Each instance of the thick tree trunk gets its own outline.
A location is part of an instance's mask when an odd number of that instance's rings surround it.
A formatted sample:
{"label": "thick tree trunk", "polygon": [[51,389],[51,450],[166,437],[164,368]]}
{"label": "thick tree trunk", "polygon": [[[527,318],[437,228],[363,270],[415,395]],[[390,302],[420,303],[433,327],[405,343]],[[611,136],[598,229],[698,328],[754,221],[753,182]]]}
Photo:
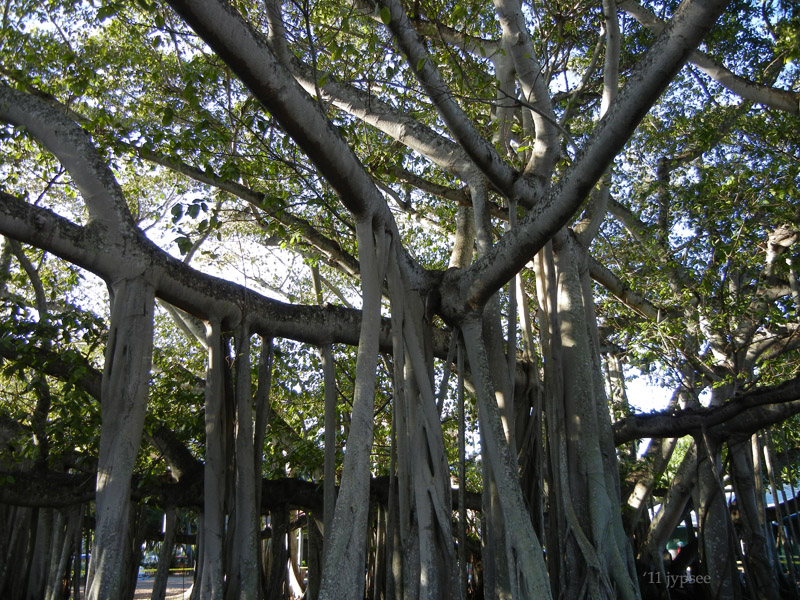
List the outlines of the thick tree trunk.
{"label": "thick tree trunk", "polygon": [[564,564],[556,570],[554,584],[559,587],[558,593],[571,598],[637,598],[638,590],[631,552],[620,518],[618,479],[614,450],[605,441],[610,432],[608,406],[602,386],[593,306],[579,269],[581,262],[570,237],[563,233],[558,235],[552,256],[548,250],[539,259],[541,316],[543,320],[540,329],[550,332],[544,343],[548,346],[545,359],[546,405],[553,484],[550,508],[551,527],[555,524],[558,534],[549,538]]}
{"label": "thick tree trunk", "polygon": [[534,532],[522,495],[516,461],[509,448],[500,413],[495,397],[486,349],[483,343],[481,320],[474,318],[465,322],[462,327],[469,362],[475,383],[482,435],[484,460],[490,462],[497,485],[499,500],[505,522],[505,535],[506,551],[509,558],[507,565],[512,597],[521,599],[532,598],[551,598],[550,588],[541,545]]}
{"label": "thick tree trunk", "polygon": [[748,438],[737,443],[728,443],[729,457],[739,517],[741,539],[744,543],[745,572],[748,578],[748,585],[753,596],[759,600],[766,600],[779,597],[779,592],[776,567],[772,560],[772,554],[766,546],[766,534],[763,526],[764,518],[760,513],[756,495],[755,476],[750,440]]}
{"label": "thick tree trunk", "polygon": [[140,442],[145,413],[153,344],[154,289],[141,278],[119,280],[112,283],[111,321],[102,386],[101,412],[103,416],[98,463],[95,536],[89,570],[87,599],[98,600],[119,597],[122,589],[125,563],[131,477]]}
{"label": "thick tree trunk", "polygon": [[198,597],[204,600],[222,600],[223,596],[225,527],[224,520],[224,501],[226,473],[224,389],[224,355],[222,345],[220,324],[217,320],[207,324],[208,369],[206,378],[205,411],[206,447],[203,510],[200,525],[203,529],[201,559],[203,564],[200,568],[201,578],[197,587]]}
{"label": "thick tree trunk", "polygon": [[702,565],[709,580],[706,588],[708,597],[712,598],[731,599],[741,598],[741,593],[738,570],[736,566],[736,554],[732,532],[732,525],[721,478],[719,451],[718,445],[705,436],[695,438],[698,449],[698,485],[699,503],[698,510],[699,532],[699,548]]}
{"label": "thick tree trunk", "polygon": [[252,380],[250,354],[250,335],[246,324],[243,324],[237,343],[235,382],[236,415],[235,420],[235,476],[234,480],[235,510],[235,528],[233,538],[234,557],[230,566],[228,576],[233,583],[229,588],[229,597],[238,600],[257,600],[258,588],[258,530],[259,512],[256,506],[256,474],[255,470]]}
{"label": "thick tree trunk", "polygon": [[401,542],[405,548],[404,557],[405,584],[412,597],[429,598],[459,598],[458,571],[451,525],[452,504],[449,471],[432,379],[433,356],[424,329],[429,323],[424,313],[424,304],[419,295],[409,292],[398,268],[393,262],[389,268],[389,287],[392,311],[395,389],[395,403],[394,407],[400,503],[404,525],[401,529]]}

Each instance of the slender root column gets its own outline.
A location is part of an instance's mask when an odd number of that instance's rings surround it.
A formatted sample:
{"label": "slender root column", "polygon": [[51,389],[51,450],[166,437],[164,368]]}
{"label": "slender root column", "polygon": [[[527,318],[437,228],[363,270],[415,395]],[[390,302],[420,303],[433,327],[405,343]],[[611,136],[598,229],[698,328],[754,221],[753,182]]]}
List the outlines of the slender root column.
{"label": "slender root column", "polygon": [[495,400],[488,360],[482,334],[481,320],[477,317],[467,319],[462,325],[462,331],[475,386],[483,437],[486,446],[483,451],[495,474],[500,503],[506,523],[506,543],[509,560],[509,573],[513,597],[521,599],[551,598],[549,580],[541,545],[534,531],[524,501],[514,458],[509,451],[498,407]]}

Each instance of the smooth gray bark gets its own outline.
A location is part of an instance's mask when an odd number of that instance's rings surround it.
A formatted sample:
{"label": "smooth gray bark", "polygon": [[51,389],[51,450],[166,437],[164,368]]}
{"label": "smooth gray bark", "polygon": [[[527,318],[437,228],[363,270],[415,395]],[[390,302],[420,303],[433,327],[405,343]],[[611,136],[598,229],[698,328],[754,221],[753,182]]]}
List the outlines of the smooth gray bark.
{"label": "smooth gray bark", "polygon": [[[585,582],[590,598],[610,597],[633,598],[639,596],[629,548],[623,530],[619,509],[618,477],[614,450],[604,444],[610,432],[608,407],[601,381],[598,340],[592,332],[596,326],[593,308],[581,281],[579,256],[574,246],[576,242],[569,235],[558,235],[554,244],[554,263],[557,287],[558,332],[560,337],[563,396],[561,400],[565,427],[568,474],[566,480],[579,522],[572,524],[578,546],[585,562]],[[551,453],[556,457],[561,450],[561,445],[552,445]]]}
{"label": "smooth gray bark", "polygon": [[[255,487],[261,480],[260,473],[256,474],[255,465],[252,380],[250,355],[251,351],[249,326],[246,321],[242,325],[237,339],[235,363],[235,420],[234,429],[235,451],[234,495],[235,499],[235,531],[233,541],[234,563],[227,576],[235,583],[231,597],[241,600],[257,600],[259,579],[258,562],[259,511],[256,502],[257,495]],[[235,572],[235,576],[230,573],[231,570]]]}
{"label": "smooth gray bark", "polygon": [[208,351],[208,360],[205,397],[205,478],[202,519],[200,525],[203,529],[201,558],[202,562],[201,577],[196,587],[200,598],[204,600],[223,600],[224,564],[224,541],[225,537],[224,504],[226,460],[225,444],[224,375],[224,359],[222,346],[220,322],[212,321],[207,324],[206,344]]}
{"label": "smooth gray bark", "polygon": [[141,278],[116,280],[112,283],[111,322],[102,384],[101,401],[102,425],[98,463],[95,538],[89,569],[87,598],[91,600],[103,600],[119,595],[122,588],[125,562],[131,477],[140,442],[145,415],[152,355],[153,339],[154,289]]}
{"label": "smooth gray bark", "polygon": [[390,250],[389,241],[383,230],[375,231],[370,219],[357,221],[357,230],[362,278],[363,310],[362,325],[357,354],[355,386],[350,432],[347,439],[346,450],[339,495],[330,532],[325,532],[329,539],[323,564],[320,598],[327,600],[360,599],[364,593],[364,572],[366,553],[366,537],[370,468],[369,462],[373,436],[373,412],[377,357],[379,348],[378,325],[380,321],[381,291]]}
{"label": "smooth gray bark", "polygon": [[740,536],[744,544],[745,570],[749,580],[749,584],[758,600],[766,600],[779,597],[779,591],[776,567],[766,543],[767,536],[763,525],[764,517],[760,512],[756,493],[755,474],[750,439],[748,438],[740,442],[728,444],[730,463],[741,527]]}
{"label": "smooth gray bark", "polygon": [[515,457],[511,455],[494,395],[486,350],[483,343],[480,319],[466,321],[462,328],[469,362],[475,382],[482,434],[486,447],[481,450],[492,466],[497,484],[500,504],[504,515],[506,528],[506,551],[509,557],[508,572],[513,598],[551,598],[551,593],[541,545],[533,530],[529,515],[525,506],[519,482]]}
{"label": "smooth gray bark", "polygon": [[710,577],[706,592],[713,598],[738,599],[741,595],[732,528],[733,528],[720,476],[720,459],[718,445],[706,436],[699,436],[695,438],[698,448],[697,476],[699,502],[698,509],[700,554],[705,573]]}
{"label": "smooth gray bark", "polygon": [[165,521],[164,536],[158,558],[158,567],[153,582],[153,586],[151,596],[151,600],[164,600],[166,595],[170,566],[173,554],[178,512],[175,507],[170,507],[165,510],[164,517]]}
{"label": "smooth gray bark", "polygon": [[[689,54],[703,38],[728,4],[728,0],[687,0],[681,4],[670,23],[635,69],[606,116],[601,120],[587,143],[554,187],[522,220],[519,227],[509,233],[485,256],[480,258],[465,272],[452,275],[453,292],[442,299],[444,315],[457,319],[467,306],[484,305],[495,291],[517,273],[525,264],[571,217],[606,170],[635,128],[687,59]],[[517,186],[518,178],[512,184],[503,177],[497,177],[488,166],[483,169],[493,184],[511,196],[522,196],[524,190],[512,193],[512,185]],[[467,147],[474,142],[470,136],[460,139],[458,130],[454,130],[457,140]],[[416,73],[428,74],[427,67]]]}

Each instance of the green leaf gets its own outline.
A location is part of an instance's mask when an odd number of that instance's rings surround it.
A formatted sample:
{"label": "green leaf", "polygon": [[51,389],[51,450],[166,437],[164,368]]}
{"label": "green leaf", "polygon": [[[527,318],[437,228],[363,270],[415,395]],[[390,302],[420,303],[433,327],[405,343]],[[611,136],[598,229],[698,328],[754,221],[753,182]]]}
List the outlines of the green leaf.
{"label": "green leaf", "polygon": [[384,6],[380,11],[380,17],[384,25],[389,25],[391,21],[391,13],[389,8]]}
{"label": "green leaf", "polygon": [[174,117],[174,111],[171,106],[166,106],[164,109],[161,122],[163,127],[167,127],[172,124]]}
{"label": "green leaf", "polygon": [[112,3],[103,6],[98,9],[97,13],[97,17],[100,21],[104,21],[113,16],[117,13],[119,9],[118,5]]}
{"label": "green leaf", "polygon": [[191,250],[192,244],[191,239],[185,236],[175,238],[175,242],[178,246],[179,250],[182,255],[186,255]]}

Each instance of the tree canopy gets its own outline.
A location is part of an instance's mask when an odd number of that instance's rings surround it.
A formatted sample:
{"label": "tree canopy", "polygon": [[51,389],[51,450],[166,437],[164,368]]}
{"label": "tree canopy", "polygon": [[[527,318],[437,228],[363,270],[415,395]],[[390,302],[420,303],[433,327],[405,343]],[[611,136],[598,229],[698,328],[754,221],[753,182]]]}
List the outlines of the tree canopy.
{"label": "tree canopy", "polygon": [[[131,598],[143,547],[162,549],[153,597],[162,598],[173,544],[192,547],[193,598],[588,598],[796,598],[800,579],[796,461],[800,399],[800,199],[800,10],[794,1],[502,0],[460,3],[431,0],[369,2],[5,0],[0,31],[0,516],[0,596],[11,598]],[[665,410],[637,414],[625,384],[636,373],[673,393]],[[682,535],[684,551],[669,559],[665,548]]]}

